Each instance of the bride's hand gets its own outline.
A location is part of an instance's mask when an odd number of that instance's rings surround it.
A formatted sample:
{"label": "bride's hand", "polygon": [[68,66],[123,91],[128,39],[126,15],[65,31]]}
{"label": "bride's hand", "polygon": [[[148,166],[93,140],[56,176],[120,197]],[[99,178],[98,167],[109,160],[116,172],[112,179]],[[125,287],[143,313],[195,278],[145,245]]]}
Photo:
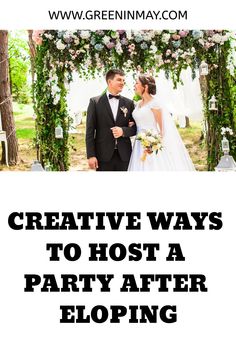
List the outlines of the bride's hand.
{"label": "bride's hand", "polygon": [[136,124],[132,121],[129,121],[128,126],[131,127],[135,125]]}

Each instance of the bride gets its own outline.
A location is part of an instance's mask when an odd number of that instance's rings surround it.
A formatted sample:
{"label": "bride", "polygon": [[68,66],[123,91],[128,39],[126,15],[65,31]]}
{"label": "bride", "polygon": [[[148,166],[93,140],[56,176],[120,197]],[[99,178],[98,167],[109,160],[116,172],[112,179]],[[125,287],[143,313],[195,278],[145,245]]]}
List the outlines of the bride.
{"label": "bride", "polygon": [[128,171],[196,171],[193,164],[171,116],[160,103],[154,95],[156,95],[156,87],[155,80],[152,76],[146,75],[140,75],[135,84],[135,93],[142,98],[137,104],[132,114],[137,126],[137,134],[151,129],[153,131],[157,132],[161,135],[163,148],[157,153],[146,154],[146,159],[142,158],[144,151],[140,141],[136,139],[134,143],[133,149],[128,169]]}

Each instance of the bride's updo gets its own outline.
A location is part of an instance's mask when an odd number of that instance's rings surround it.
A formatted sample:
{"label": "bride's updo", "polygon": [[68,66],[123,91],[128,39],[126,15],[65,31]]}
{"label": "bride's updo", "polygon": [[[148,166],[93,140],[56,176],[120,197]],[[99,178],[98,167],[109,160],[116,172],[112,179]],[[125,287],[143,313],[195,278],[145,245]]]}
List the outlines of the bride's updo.
{"label": "bride's updo", "polygon": [[139,75],[138,79],[144,87],[146,84],[148,87],[148,93],[152,95],[155,95],[156,93],[156,85],[155,80],[152,76],[145,74],[141,74],[143,75]]}

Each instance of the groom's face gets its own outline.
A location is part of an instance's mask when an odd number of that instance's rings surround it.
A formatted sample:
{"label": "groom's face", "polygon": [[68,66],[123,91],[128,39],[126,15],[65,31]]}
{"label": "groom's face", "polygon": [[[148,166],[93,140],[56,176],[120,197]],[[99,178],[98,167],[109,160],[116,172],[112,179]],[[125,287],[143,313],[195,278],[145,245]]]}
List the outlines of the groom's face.
{"label": "groom's face", "polygon": [[125,83],[125,79],[124,76],[117,74],[116,74],[113,79],[109,79],[107,85],[108,83],[108,88],[110,93],[116,94],[120,93],[123,89]]}

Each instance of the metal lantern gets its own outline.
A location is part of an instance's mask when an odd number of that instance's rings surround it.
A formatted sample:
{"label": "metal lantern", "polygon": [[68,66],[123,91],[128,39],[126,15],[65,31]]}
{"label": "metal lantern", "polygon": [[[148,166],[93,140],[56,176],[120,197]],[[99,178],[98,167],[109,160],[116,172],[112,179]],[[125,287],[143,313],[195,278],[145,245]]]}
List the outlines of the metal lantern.
{"label": "metal lantern", "polygon": [[209,110],[212,111],[217,111],[218,109],[218,104],[217,104],[218,102],[214,95],[213,95],[209,101]]}
{"label": "metal lantern", "polygon": [[199,68],[199,72],[201,76],[205,76],[208,75],[209,71],[208,68],[208,64],[204,61],[202,61]]}
{"label": "metal lantern", "polygon": [[222,150],[224,153],[225,154],[229,154],[230,149],[229,147],[229,143],[228,139],[224,136],[222,140]]}
{"label": "metal lantern", "polygon": [[31,166],[31,171],[37,172],[35,171],[41,172],[39,171],[44,171],[44,170],[41,164],[38,160],[35,160]]}
{"label": "metal lantern", "polygon": [[218,172],[226,172],[235,171],[236,173],[236,164],[232,156],[230,155],[229,154],[230,149],[229,147],[229,143],[228,139],[224,136],[222,140],[222,149],[224,153],[224,154],[221,158],[216,168],[214,169]]}
{"label": "metal lantern", "polygon": [[59,139],[63,139],[63,130],[61,126],[59,124],[55,129],[55,138]]}

